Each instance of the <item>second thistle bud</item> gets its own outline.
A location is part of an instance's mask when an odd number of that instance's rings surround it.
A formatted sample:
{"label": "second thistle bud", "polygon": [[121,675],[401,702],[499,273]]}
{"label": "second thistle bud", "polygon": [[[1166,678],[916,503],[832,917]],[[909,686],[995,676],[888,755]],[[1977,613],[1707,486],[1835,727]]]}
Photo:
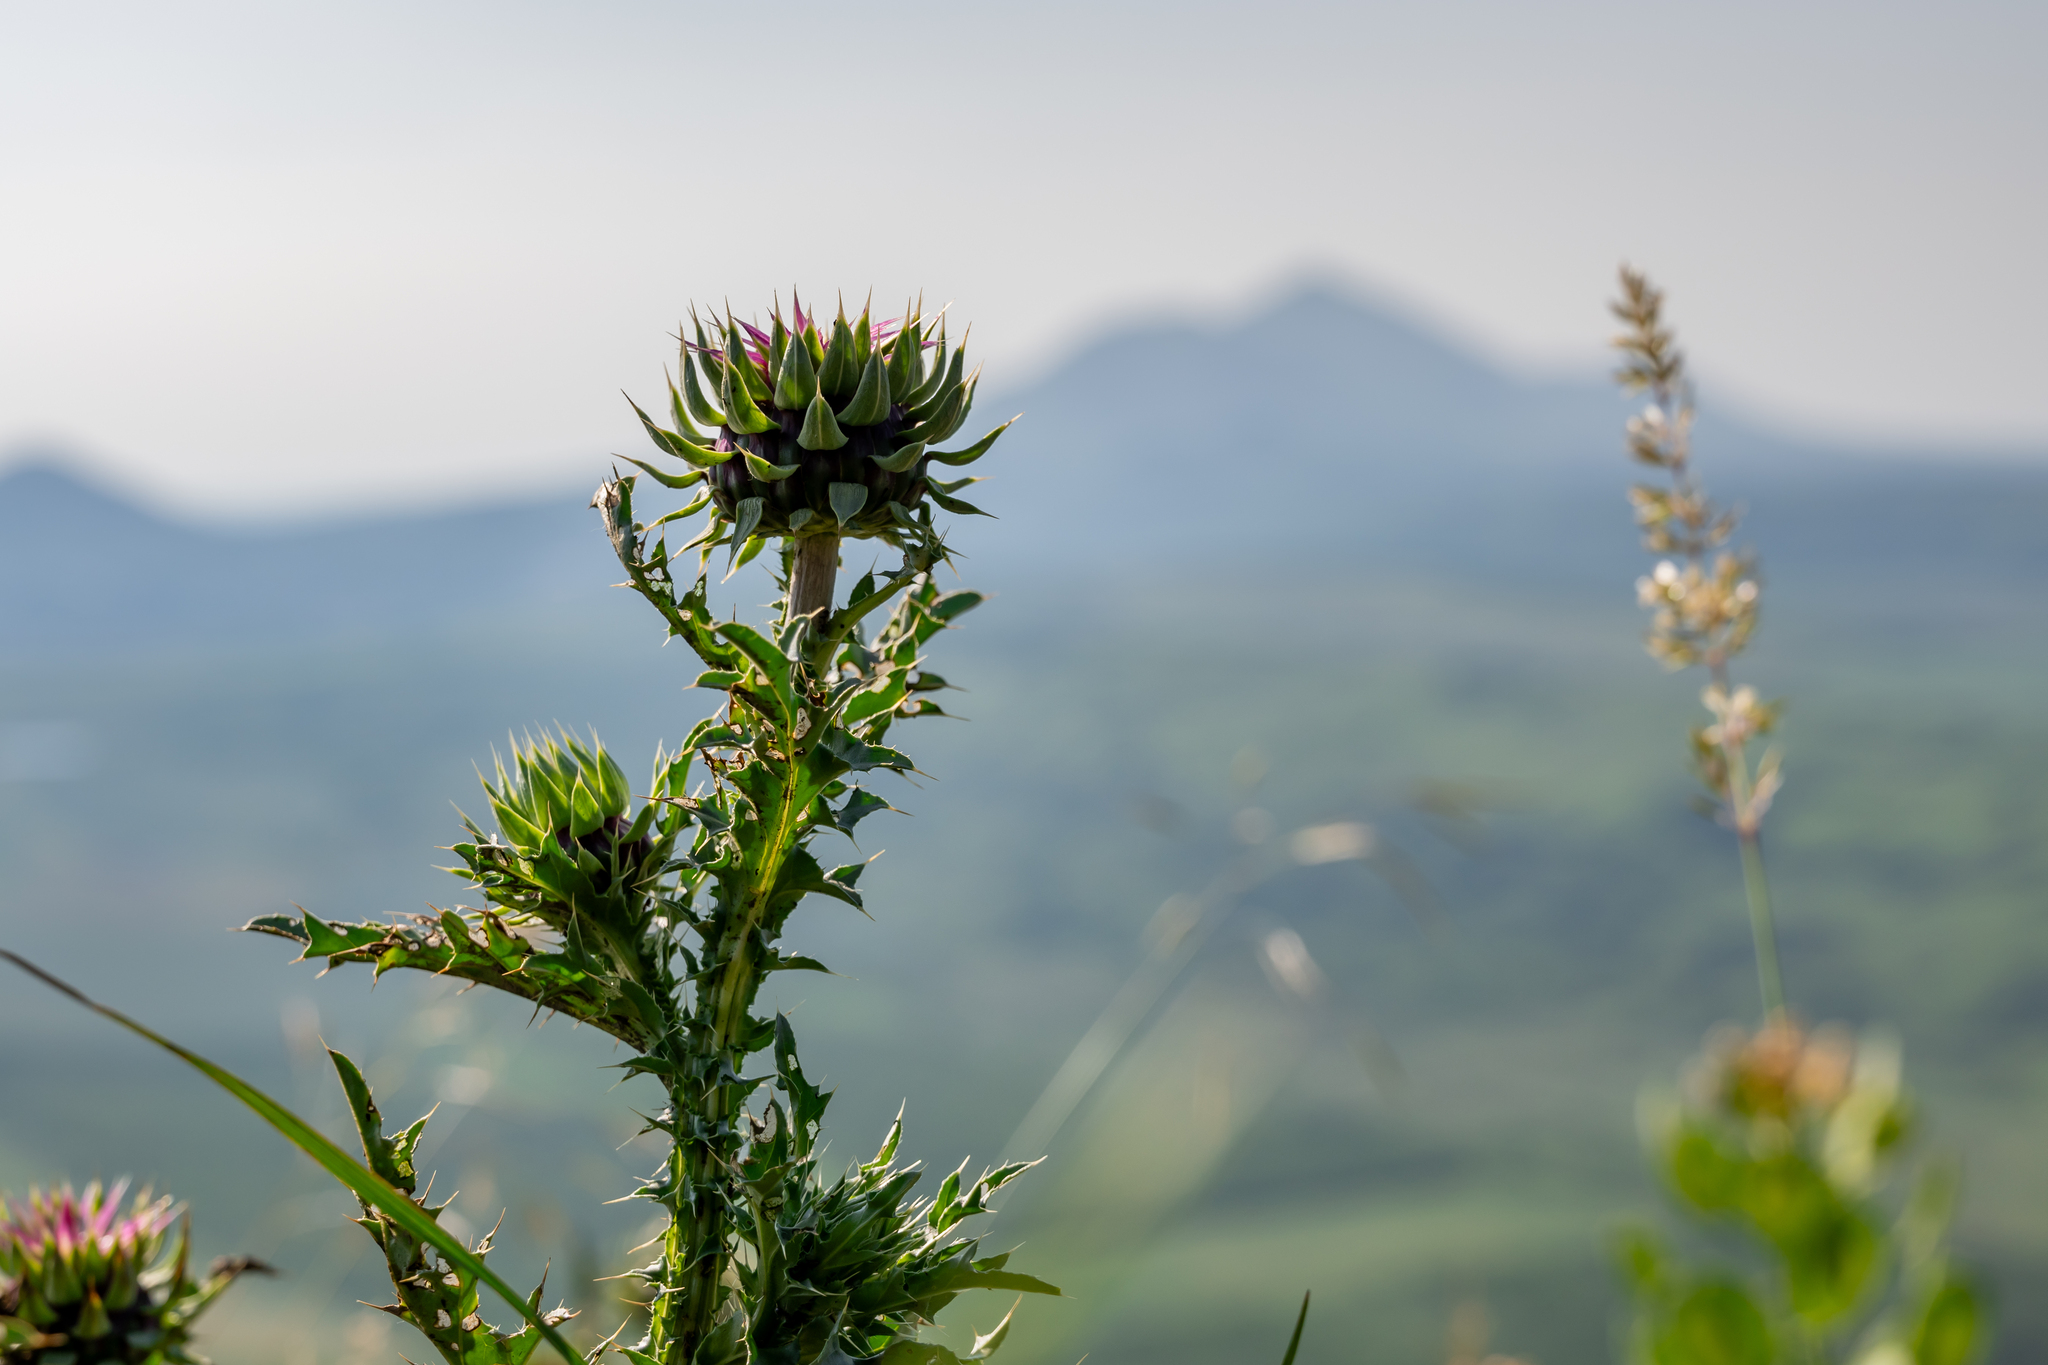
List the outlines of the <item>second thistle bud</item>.
{"label": "second thistle bud", "polygon": [[453,846],[466,865],[460,872],[477,880],[500,912],[517,919],[530,918],[562,932],[580,915],[596,917],[596,924],[623,932],[633,917],[637,890],[662,870],[670,843],[655,830],[657,807],[648,803],[630,820],[631,792],[627,778],[606,750],[593,739],[588,745],[567,733],[514,746],[510,766],[501,761],[484,785],[502,838],[490,841],[472,824],[473,841]]}

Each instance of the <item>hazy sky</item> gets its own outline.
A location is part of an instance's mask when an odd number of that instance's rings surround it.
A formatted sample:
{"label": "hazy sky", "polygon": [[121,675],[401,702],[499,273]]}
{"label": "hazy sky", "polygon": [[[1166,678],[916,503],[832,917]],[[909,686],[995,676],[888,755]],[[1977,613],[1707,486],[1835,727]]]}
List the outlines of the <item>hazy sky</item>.
{"label": "hazy sky", "polygon": [[2048,447],[2048,3],[1713,3],[1143,4],[467,3],[17,3],[0,10],[0,438],[60,438],[159,497],[242,512],[461,498],[555,482],[603,450],[638,448],[620,386],[652,396],[679,312],[692,296],[750,308],[775,287],[955,299],[997,386],[1023,379],[1107,320],[1165,310],[1227,315],[1306,269],[1343,275],[1419,309],[1497,357],[1532,368],[1595,364],[1616,259],[1645,263],[1666,283],[1710,393],[1804,429],[1898,443],[1962,438]]}

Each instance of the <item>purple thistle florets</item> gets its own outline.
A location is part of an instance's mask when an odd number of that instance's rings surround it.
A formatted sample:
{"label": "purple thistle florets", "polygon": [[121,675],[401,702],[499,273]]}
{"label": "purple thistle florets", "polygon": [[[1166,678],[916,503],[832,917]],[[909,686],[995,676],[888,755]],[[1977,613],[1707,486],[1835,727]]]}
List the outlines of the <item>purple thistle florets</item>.
{"label": "purple thistle florets", "polygon": [[88,1267],[153,1260],[178,1213],[168,1196],[151,1201],[145,1190],[125,1215],[120,1208],[129,1183],[123,1178],[104,1190],[96,1181],[81,1196],[67,1185],[48,1194],[32,1189],[27,1203],[0,1201],[0,1269],[14,1279],[43,1262],[52,1249],[60,1260],[77,1263],[82,1274],[92,1274]]}

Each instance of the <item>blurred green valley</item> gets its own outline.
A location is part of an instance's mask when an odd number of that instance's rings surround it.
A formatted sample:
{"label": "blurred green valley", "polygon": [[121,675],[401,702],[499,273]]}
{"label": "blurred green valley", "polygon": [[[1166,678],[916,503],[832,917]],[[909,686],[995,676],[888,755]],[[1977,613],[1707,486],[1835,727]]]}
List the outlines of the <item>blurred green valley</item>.
{"label": "blurred green valley", "polygon": [[[1755,1011],[1738,871],[1724,835],[1691,813],[1682,756],[1698,682],[1665,676],[1639,652],[1618,404],[1596,385],[1514,380],[1363,301],[1311,290],[1222,335],[1168,322],[1124,331],[984,416],[1027,412],[974,497],[1002,520],[961,526],[964,581],[994,596],[934,650],[966,722],[922,721],[899,735],[926,775],[862,830],[872,922],[836,902],[806,905],[791,937],[841,975],[778,981],[813,1073],[835,1086],[834,1150],[864,1157],[905,1103],[906,1147],[939,1171],[996,1158],[1059,1066],[1174,918],[1168,897],[1201,891],[1256,841],[1339,820],[1375,830],[1374,860],[1294,867],[1247,891],[999,1214],[989,1239],[1071,1296],[1023,1307],[1003,1358],[1015,1364],[1277,1360],[1302,1289],[1314,1290],[1303,1361],[1436,1361],[1457,1304],[1485,1304],[1493,1348],[1550,1365],[1614,1357],[1619,1297],[1604,1245],[1623,1218],[1658,1216],[1633,1129],[1638,1093],[1668,1085],[1707,1027]],[[582,1308],[591,1336],[617,1325],[615,1274],[647,1220],[619,1198],[651,1162],[605,1039],[434,983],[286,965],[283,945],[224,930],[296,902],[328,918],[366,919],[464,898],[437,851],[481,805],[473,768],[514,728],[593,725],[632,773],[711,706],[626,593],[581,499],[339,523],[227,528],[170,524],[49,464],[0,478],[0,942],[231,1067],[343,1134],[321,1039],[364,1059],[388,1115],[440,1105],[424,1160],[474,1232],[506,1215],[497,1261]],[[1720,495],[1749,505],[1771,592],[1753,677],[1792,702],[1773,857],[1790,991],[1808,1017],[1896,1030],[1936,1146],[1968,1163],[1959,1246],[1998,1286],[2001,1362],[2048,1353],[2048,1166],[2048,686],[2048,468],[1810,449],[1718,417],[1701,431],[1701,472]],[[385,1292],[347,1199],[232,1102],[25,978],[0,979],[0,1187],[132,1172],[192,1202],[201,1251],[261,1255],[286,1273],[237,1288],[207,1338],[220,1365],[394,1360],[405,1330],[356,1304]],[[1270,407],[1278,371],[1309,392],[1356,383],[1348,403]],[[1139,424],[1103,375],[1161,396],[1169,421]],[[1008,1303],[960,1304],[947,1325],[990,1327]],[[752,570],[727,585],[744,611],[768,591]],[[1312,965],[1289,977],[1273,945],[1293,942]]]}

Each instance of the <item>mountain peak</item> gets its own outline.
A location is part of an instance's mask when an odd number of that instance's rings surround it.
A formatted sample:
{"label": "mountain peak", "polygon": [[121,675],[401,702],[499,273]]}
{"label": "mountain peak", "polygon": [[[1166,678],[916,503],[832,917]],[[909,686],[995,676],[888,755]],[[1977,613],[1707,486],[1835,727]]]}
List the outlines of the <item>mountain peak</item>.
{"label": "mountain peak", "polygon": [[85,462],[74,453],[56,446],[19,446],[0,456],[0,534],[48,541],[68,535],[99,536],[111,531],[128,532],[165,527],[162,521],[100,481],[79,472]]}

